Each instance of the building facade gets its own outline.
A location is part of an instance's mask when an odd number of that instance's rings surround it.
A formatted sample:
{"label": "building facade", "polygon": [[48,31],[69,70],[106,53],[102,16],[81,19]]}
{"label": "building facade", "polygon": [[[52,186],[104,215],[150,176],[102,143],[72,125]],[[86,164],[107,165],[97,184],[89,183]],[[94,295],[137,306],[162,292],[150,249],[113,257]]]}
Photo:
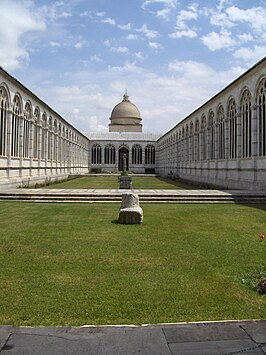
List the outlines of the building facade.
{"label": "building facade", "polygon": [[91,164],[91,172],[116,173],[123,170],[123,156],[125,156],[126,166],[126,170],[132,173],[156,173],[156,151],[158,135],[146,133],[134,133],[122,132],[118,133],[114,132],[101,134],[102,133],[92,133],[88,134],[90,141],[90,153],[89,160]]}
{"label": "building facade", "polygon": [[66,177],[70,174],[83,174],[91,172],[99,172],[114,173],[122,170],[122,156],[126,157],[127,171],[134,173],[157,173],[163,176],[169,175],[203,184],[225,188],[262,190],[266,188],[266,57],[163,135],[159,136],[154,134],[142,133],[141,115],[138,109],[129,99],[127,92],[120,103],[115,106],[111,113],[109,128],[109,133],[92,133],[84,134],[80,132],[18,81],[0,67],[0,184],[12,184],[19,185],[34,182]]}
{"label": "building facade", "polygon": [[72,126],[58,114],[15,79],[2,69],[0,67],[0,184],[5,184],[26,185],[32,181],[41,182],[59,177],[61,178],[66,177],[70,174],[88,173],[88,162],[89,142],[88,138]]}
{"label": "building facade", "polygon": [[158,141],[157,171],[162,175],[172,174],[184,179],[200,183],[231,189],[252,189],[257,190],[266,189],[266,63],[266,57],[257,64],[195,111],[161,137]]}

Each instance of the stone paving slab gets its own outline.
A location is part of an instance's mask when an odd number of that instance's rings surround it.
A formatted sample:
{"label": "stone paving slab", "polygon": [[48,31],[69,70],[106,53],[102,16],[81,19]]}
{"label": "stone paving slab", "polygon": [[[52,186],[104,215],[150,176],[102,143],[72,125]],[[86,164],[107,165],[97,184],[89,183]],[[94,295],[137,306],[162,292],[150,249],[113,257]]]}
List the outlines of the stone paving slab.
{"label": "stone paving slab", "polygon": [[170,327],[163,329],[168,343],[179,343],[190,342],[192,338],[194,341],[215,341],[222,340],[245,339],[250,339],[245,330],[240,327],[237,323],[196,323],[192,324],[180,325],[177,327]]}
{"label": "stone paving slab", "polygon": [[3,355],[20,355],[24,354],[53,355],[75,355],[79,354],[102,355],[147,354],[162,355],[171,355],[169,348],[164,336],[162,329],[158,328],[134,327],[120,327],[122,328],[112,327],[74,328],[60,328],[27,328],[15,329],[6,346],[3,351]]}
{"label": "stone paving slab", "polygon": [[237,354],[260,355],[265,355],[263,351],[258,347],[250,340],[244,340],[234,340],[226,341],[222,340],[218,341],[198,342],[192,342],[184,343],[170,344],[170,348],[172,355],[230,355]]}
{"label": "stone paving slab", "polygon": [[8,340],[11,333],[12,327],[10,326],[5,326],[1,327],[0,325],[0,353],[1,351]]}
{"label": "stone paving slab", "polygon": [[62,327],[0,327],[1,355],[64,355],[90,354],[95,355],[129,355],[133,354],[152,355],[218,355],[248,354],[265,354],[266,345],[264,341],[266,336],[265,328],[266,320],[259,321],[242,321],[214,322],[179,324],[164,324],[141,326],[106,326]]}
{"label": "stone paving slab", "polygon": [[262,320],[264,321],[256,322],[248,322],[244,323],[241,327],[245,330],[254,341],[260,343],[265,343],[266,346],[266,320]]}

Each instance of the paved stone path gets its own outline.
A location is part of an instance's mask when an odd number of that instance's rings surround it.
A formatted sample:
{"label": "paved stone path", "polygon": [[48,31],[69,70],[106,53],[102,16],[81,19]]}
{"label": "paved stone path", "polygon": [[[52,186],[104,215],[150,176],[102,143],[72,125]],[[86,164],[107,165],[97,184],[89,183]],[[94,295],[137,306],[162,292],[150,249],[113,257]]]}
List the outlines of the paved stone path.
{"label": "paved stone path", "polygon": [[262,354],[266,355],[266,320],[256,321],[220,322],[155,325],[141,326],[112,326],[106,327],[102,326],[96,327],[89,326],[83,327],[0,327],[0,355],[27,355],[77,355],[81,354],[100,355],[129,355],[133,354],[154,355],[205,355]]}

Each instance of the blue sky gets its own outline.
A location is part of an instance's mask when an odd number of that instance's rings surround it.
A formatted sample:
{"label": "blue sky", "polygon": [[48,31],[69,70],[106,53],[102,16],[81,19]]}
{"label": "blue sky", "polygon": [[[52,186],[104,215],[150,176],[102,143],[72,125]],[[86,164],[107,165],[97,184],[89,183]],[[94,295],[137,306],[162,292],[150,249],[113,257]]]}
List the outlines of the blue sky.
{"label": "blue sky", "polygon": [[41,0],[0,0],[0,65],[19,80],[82,132],[107,131],[112,108],[121,101],[126,88],[132,102],[136,104],[142,115],[144,132],[164,133],[229,83],[266,55],[266,9],[265,0],[202,0],[198,1],[176,0],[76,0],[61,1]]}

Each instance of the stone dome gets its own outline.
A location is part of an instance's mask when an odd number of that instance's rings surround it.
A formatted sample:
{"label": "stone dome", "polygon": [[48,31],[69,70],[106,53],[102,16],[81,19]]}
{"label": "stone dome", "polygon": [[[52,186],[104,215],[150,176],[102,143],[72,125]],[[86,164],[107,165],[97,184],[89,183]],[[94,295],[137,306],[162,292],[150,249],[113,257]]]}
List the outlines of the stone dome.
{"label": "stone dome", "polygon": [[126,93],[123,97],[123,98],[122,102],[118,103],[113,109],[111,115],[111,119],[114,118],[123,118],[127,117],[132,118],[137,118],[141,119],[140,111],[138,109],[134,104],[130,102],[129,97]]}
{"label": "stone dome", "polygon": [[109,132],[142,132],[142,128],[140,111],[138,109],[134,104],[130,102],[129,97],[125,92],[122,102],[118,103],[113,109],[111,113],[109,128]]}

